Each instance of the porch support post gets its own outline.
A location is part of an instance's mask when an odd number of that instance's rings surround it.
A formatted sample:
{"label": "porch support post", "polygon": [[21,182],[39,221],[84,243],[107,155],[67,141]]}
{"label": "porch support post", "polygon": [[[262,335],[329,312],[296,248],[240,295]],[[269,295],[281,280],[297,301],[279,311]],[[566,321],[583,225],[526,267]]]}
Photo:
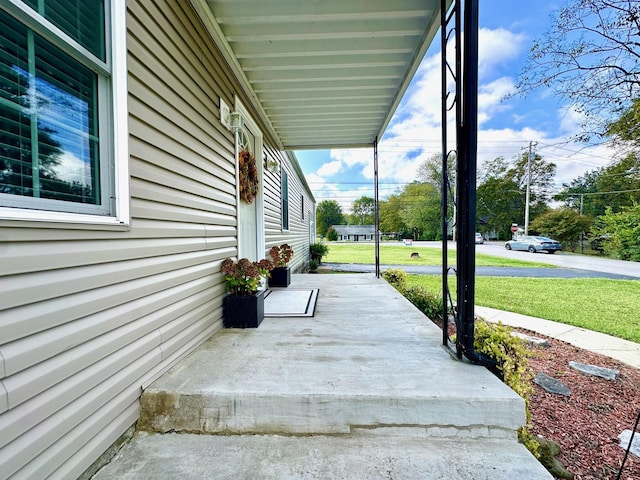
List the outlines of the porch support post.
{"label": "porch support post", "polygon": [[[442,288],[443,304],[442,313],[443,325],[442,340],[444,346],[449,346],[449,311],[453,311],[448,278],[449,274],[448,253],[448,207],[450,196],[450,183],[448,173],[449,144],[448,139],[448,113],[455,105],[455,114],[456,122],[461,115],[460,111],[461,83],[460,78],[461,74],[460,19],[460,0],[452,0],[450,13],[447,9],[448,0],[441,0],[441,17],[440,21],[441,37],[441,129],[442,153],[441,166],[442,170],[441,187],[441,207],[442,217],[441,229],[442,239],[441,243],[442,253]],[[447,54],[448,42],[453,39],[455,43],[455,55],[453,67],[450,63]],[[452,99],[448,90],[448,77],[450,73],[453,77],[455,89]],[[457,351],[457,356],[461,359],[461,353]]]}
{"label": "porch support post", "polygon": [[380,279],[380,240],[378,232],[379,232],[379,208],[378,167],[378,137],[376,136],[373,146],[374,154],[374,220],[375,254],[375,269],[376,277]]}
{"label": "porch support post", "polygon": [[457,237],[456,241],[457,255],[457,311],[458,315],[457,330],[457,347],[472,363],[483,363],[474,349],[475,258],[476,182],[477,160],[477,106],[478,84],[478,0],[466,0],[464,4],[464,26],[462,116],[457,122],[458,155],[457,160]]}

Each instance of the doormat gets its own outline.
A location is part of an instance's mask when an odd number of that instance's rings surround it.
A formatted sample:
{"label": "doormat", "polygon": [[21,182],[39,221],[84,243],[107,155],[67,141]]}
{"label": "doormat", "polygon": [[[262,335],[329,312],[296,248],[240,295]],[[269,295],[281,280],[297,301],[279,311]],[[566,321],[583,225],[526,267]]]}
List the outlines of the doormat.
{"label": "doormat", "polygon": [[319,289],[301,289],[284,288],[280,289],[268,289],[265,295],[264,304],[264,317],[313,317],[315,309]]}

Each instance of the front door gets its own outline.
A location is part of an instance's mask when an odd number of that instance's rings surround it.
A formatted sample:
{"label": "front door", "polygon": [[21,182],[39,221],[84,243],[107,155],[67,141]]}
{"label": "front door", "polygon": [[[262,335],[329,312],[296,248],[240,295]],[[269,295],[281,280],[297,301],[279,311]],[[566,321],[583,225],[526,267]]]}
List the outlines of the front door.
{"label": "front door", "polygon": [[264,257],[264,227],[263,200],[262,155],[262,137],[256,125],[251,120],[244,108],[239,106],[244,118],[244,127],[237,131],[237,139],[236,160],[242,151],[249,151],[255,159],[258,173],[258,193],[252,202],[248,203],[238,196],[238,257],[255,261]]}

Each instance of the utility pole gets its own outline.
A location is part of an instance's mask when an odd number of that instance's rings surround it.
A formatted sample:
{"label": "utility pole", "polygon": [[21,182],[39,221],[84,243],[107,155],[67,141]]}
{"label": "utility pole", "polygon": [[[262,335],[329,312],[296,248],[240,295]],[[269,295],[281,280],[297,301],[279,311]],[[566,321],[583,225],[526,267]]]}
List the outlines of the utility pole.
{"label": "utility pole", "polygon": [[533,142],[530,141],[529,145],[529,149],[527,165],[527,180],[526,191],[525,208],[524,231],[524,236],[528,235],[529,215],[530,194],[531,174],[531,166],[532,146]]}

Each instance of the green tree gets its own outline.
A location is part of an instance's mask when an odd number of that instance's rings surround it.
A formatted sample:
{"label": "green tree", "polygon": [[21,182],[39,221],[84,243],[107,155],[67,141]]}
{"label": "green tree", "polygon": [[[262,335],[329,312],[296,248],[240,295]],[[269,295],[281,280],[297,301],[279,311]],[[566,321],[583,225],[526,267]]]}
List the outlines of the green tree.
{"label": "green tree", "polygon": [[532,219],[548,210],[547,202],[551,192],[556,169],[555,164],[546,161],[539,155],[534,155],[529,168],[528,152],[510,161],[501,156],[484,164],[480,183],[477,188],[477,219],[486,225],[482,229],[496,232],[499,239],[510,238],[510,228],[512,223],[524,224],[526,189],[530,169],[531,176],[530,185],[530,218]]}
{"label": "green tree", "polygon": [[374,215],[375,205],[375,201],[373,198],[366,196],[362,196],[355,200],[352,205],[352,223],[359,225],[372,225],[375,221]]}
{"label": "green tree", "polygon": [[436,240],[441,238],[441,215],[440,192],[433,184],[415,182],[405,186],[404,190],[400,195],[400,199],[404,206],[401,215],[403,221],[414,240]]}
{"label": "green tree", "polygon": [[602,244],[605,254],[623,260],[640,261],[640,205],[625,208],[620,212],[614,213],[612,209],[608,208],[604,215],[597,218],[592,229],[592,235],[604,238]]}
{"label": "green tree", "polygon": [[[439,188],[441,187],[442,181],[442,154],[438,153],[430,157],[418,166],[417,179],[422,182],[429,183]],[[452,191],[455,190],[456,176],[456,158],[454,154],[447,156],[447,174]]]}
{"label": "green tree", "polygon": [[640,7],[637,1],[621,0],[572,0],[568,5],[557,12],[545,34],[534,42],[517,86],[520,93],[525,93],[540,88],[550,91],[585,115],[585,140],[591,133],[604,134],[610,120],[617,117],[630,106],[632,100],[640,97],[640,43],[637,38],[640,27]]}
{"label": "green tree", "polygon": [[551,210],[537,217],[530,225],[530,229],[536,231],[540,234],[559,240],[565,248],[574,251],[578,248],[583,235],[590,227],[592,223],[592,218],[587,216],[581,215],[573,209],[567,208],[562,208],[555,210]]}
{"label": "green tree", "polygon": [[597,195],[598,189],[598,178],[600,173],[599,169],[593,171],[587,172],[582,176],[575,178],[569,183],[563,183],[562,190],[553,199],[561,201],[566,208],[571,208],[580,213],[593,217],[604,214],[605,206],[602,200],[601,196]]}
{"label": "green tree", "polygon": [[483,229],[489,232],[496,232],[498,239],[506,239],[511,237],[510,228],[512,223],[522,224],[524,216],[525,204],[525,193],[517,188],[519,187],[512,179],[491,177],[487,179],[477,187],[477,219],[484,224]]}
{"label": "green tree", "polygon": [[636,98],[628,109],[615,121],[609,124],[606,134],[623,142],[630,142],[636,149],[640,149],[640,98]]}
{"label": "green tree", "polygon": [[396,233],[403,234],[408,230],[402,218],[402,213],[404,205],[399,194],[393,194],[385,201],[381,201],[379,205],[379,212],[380,230],[385,233]]}
{"label": "green tree", "polygon": [[324,200],[319,202],[316,208],[316,233],[321,236],[325,236],[329,227],[343,223],[343,215],[342,210],[338,202],[334,200]]}
{"label": "green tree", "polygon": [[640,155],[635,153],[632,153],[620,159],[601,169],[597,181],[597,185],[601,204],[611,207],[613,212],[620,212],[624,207],[629,207],[640,201]]}
{"label": "green tree", "polygon": [[595,170],[573,180],[568,184],[564,184],[561,192],[554,197],[563,202],[565,206],[572,208],[586,215],[595,217],[604,214],[608,206],[614,213],[640,202],[640,156],[635,153],[631,153],[626,156],[613,162],[605,167]]}

